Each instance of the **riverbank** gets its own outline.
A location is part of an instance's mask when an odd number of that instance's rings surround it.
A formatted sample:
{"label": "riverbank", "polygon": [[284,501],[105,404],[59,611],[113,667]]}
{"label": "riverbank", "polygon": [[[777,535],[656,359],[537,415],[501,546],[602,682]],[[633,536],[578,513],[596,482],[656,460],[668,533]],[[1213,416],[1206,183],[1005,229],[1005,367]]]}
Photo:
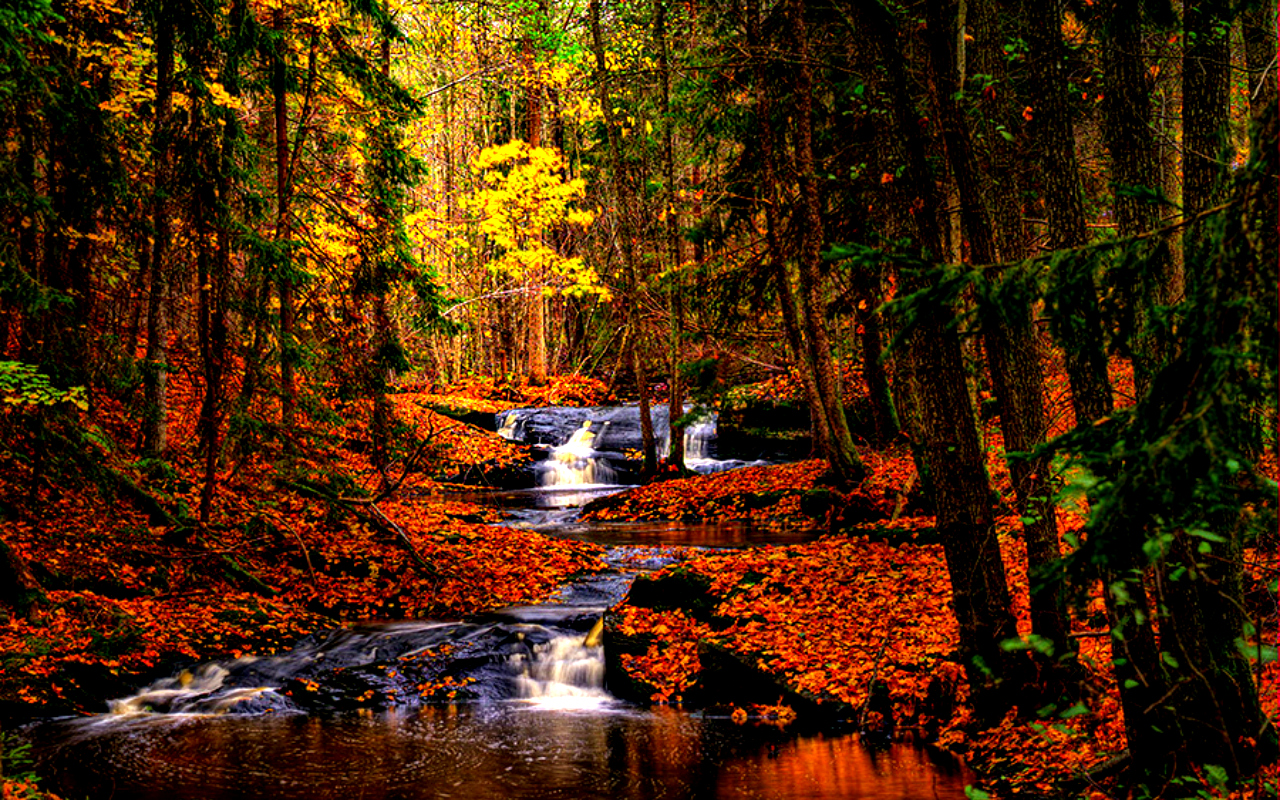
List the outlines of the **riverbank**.
{"label": "riverbank", "polygon": [[[0,464],[0,513],[5,519],[4,543],[38,589],[26,614],[6,609],[0,622],[0,719],[9,724],[35,716],[100,712],[104,701],[187,664],[211,659],[277,652],[304,635],[353,620],[460,616],[544,598],[570,577],[600,569],[599,547],[491,525],[500,516],[494,509],[448,500],[437,480],[469,464],[503,465],[528,457],[524,451],[491,434],[429,410],[429,397],[401,393],[393,401],[401,424],[413,430],[415,443],[396,455],[384,475],[370,463],[367,431],[359,424],[323,427],[310,423],[287,440],[264,436],[251,451],[233,454],[220,474],[207,518],[198,518],[202,485],[198,455],[178,445],[162,464],[128,456],[129,422],[106,411],[100,424],[76,440],[66,424],[43,434],[59,448],[36,459],[35,441]],[[367,409],[342,408],[348,418],[368,419]]]}
{"label": "riverbank", "polygon": [[[612,659],[628,676],[618,683],[633,700],[676,705],[718,703],[741,717],[777,715],[777,703],[791,703],[812,716],[853,721],[873,736],[893,735],[936,744],[962,756],[983,778],[980,791],[1003,797],[1087,797],[1093,800],[1128,797],[1128,789],[1115,781],[1127,747],[1108,631],[1099,587],[1072,625],[1084,679],[1078,699],[1039,698],[1032,708],[1014,706],[995,727],[981,727],[973,716],[964,672],[955,649],[958,638],[945,559],[934,532],[934,520],[901,494],[915,480],[908,453],[867,453],[871,476],[851,494],[839,494],[821,484],[821,462],[754,468],[642,487],[598,502],[583,516],[610,520],[673,518],[766,519],[832,531],[813,543],[700,554],[640,582],[608,618],[619,650]],[[1026,554],[1017,517],[1005,516],[996,522],[1020,637],[1026,642],[1031,632]],[[1280,570],[1276,552],[1247,552],[1252,618],[1261,622],[1263,642],[1277,640],[1275,596],[1265,588]],[[1274,764],[1250,787],[1230,793],[1216,789],[1211,774],[1191,790],[1204,797],[1273,798],[1280,772]],[[1280,667],[1272,658],[1257,666],[1265,713],[1280,719]],[[1083,532],[1084,516],[1064,507],[1058,516],[1062,552]],[[735,703],[718,690],[729,681],[754,689]]]}
{"label": "riverbank", "polygon": [[[8,520],[4,538],[43,587],[43,599],[25,616],[10,613],[0,629],[0,708],[9,722],[40,715],[100,712],[104,701],[197,661],[277,652],[308,633],[354,620],[464,616],[495,607],[539,601],[572,576],[600,569],[600,547],[494,525],[495,510],[447,500],[437,479],[479,465],[502,470],[528,457],[526,450],[434,410],[448,395],[405,392],[392,398],[397,420],[414,436],[381,472],[372,465],[367,433],[360,424],[314,428],[285,442],[271,436],[227,460],[205,523],[195,517],[202,487],[197,455],[177,448],[164,467],[120,455],[125,450],[88,439],[38,460],[10,459],[0,466],[0,506]],[[872,475],[851,494],[824,484],[822,462],[767,466],[656,483],[594,503],[584,516],[599,520],[746,520],[828,532],[813,543],[698,554],[647,582],[676,578],[695,590],[664,604],[640,589],[611,613],[611,629],[630,642],[615,657],[634,685],[628,695],[643,703],[693,706],[709,701],[734,718],[786,723],[796,708],[778,699],[785,695],[866,727],[891,713],[899,734],[931,739],[964,755],[989,777],[982,788],[1015,797],[1082,792],[1085,779],[1125,748],[1106,638],[1094,617],[1078,620],[1075,630],[1089,675],[1084,703],[1012,713],[992,730],[977,730],[967,709],[963,672],[956,663],[948,578],[930,518],[913,495],[914,468],[905,449],[863,453]],[[719,676],[739,667],[763,677],[779,694],[697,696]],[[1002,547],[1009,566],[1024,563],[1014,518],[1001,519]],[[1021,634],[1028,634],[1026,575],[1010,572]],[[99,441],[127,442],[127,424],[109,418]],[[867,703],[873,679],[887,687],[887,705]],[[1274,661],[1265,665],[1261,679],[1274,685],[1279,675]],[[457,407],[500,401],[462,394]],[[348,419],[369,419],[369,408],[342,408]],[[1099,783],[1096,797],[1123,796],[1122,790]],[[1081,520],[1064,514],[1062,534],[1078,530]],[[1274,562],[1255,559],[1258,581]],[[992,469],[999,481],[1008,479],[994,455]],[[1276,714],[1274,693],[1268,694],[1268,713]]]}

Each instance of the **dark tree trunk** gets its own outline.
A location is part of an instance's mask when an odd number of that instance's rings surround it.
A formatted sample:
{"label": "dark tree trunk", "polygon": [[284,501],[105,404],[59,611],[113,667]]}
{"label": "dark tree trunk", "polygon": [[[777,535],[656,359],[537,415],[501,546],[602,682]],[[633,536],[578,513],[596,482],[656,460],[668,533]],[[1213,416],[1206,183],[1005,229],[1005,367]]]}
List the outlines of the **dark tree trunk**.
{"label": "dark tree trunk", "polygon": [[[242,134],[238,118],[233,108],[222,111],[222,132],[220,145],[211,160],[214,177],[215,229],[215,248],[213,268],[208,292],[207,353],[205,360],[206,391],[201,410],[202,442],[205,472],[200,504],[201,524],[208,524],[217,483],[217,469],[221,454],[220,437],[226,394],[223,384],[227,370],[228,334],[227,310],[231,280],[231,256],[234,244],[232,203],[235,151]],[[234,0],[230,14],[230,29],[222,82],[229,95],[237,98],[240,93],[240,66],[248,24],[247,0]]]}
{"label": "dark tree trunk", "polygon": [[859,288],[859,299],[866,309],[862,319],[862,352],[863,372],[868,388],[874,434],[876,444],[882,446],[889,444],[899,433],[900,425],[885,360],[881,314],[876,307],[883,296],[881,270],[877,268],[872,275],[866,277]]}
{"label": "dark tree trunk", "polygon": [[676,190],[674,140],[675,121],[672,116],[670,100],[671,76],[668,25],[668,0],[655,0],[655,34],[659,47],[659,70],[661,74],[661,108],[663,147],[663,166],[665,189],[665,254],[668,279],[667,295],[670,323],[668,348],[669,352],[668,397],[669,442],[667,461],[669,467],[681,472],[685,470],[684,427],[679,422],[684,413],[684,397],[681,370],[681,345],[684,323],[684,307],[681,275],[681,246],[678,216],[676,212]]}
{"label": "dark tree trunk", "polygon": [[44,592],[25,559],[8,544],[4,539],[0,537],[0,605],[10,608],[19,616],[28,617],[36,606],[43,605],[48,602]]}
{"label": "dark tree trunk", "polygon": [[1259,121],[1270,104],[1277,102],[1277,4],[1272,0],[1256,0],[1246,7],[1243,13],[1243,31],[1246,53],[1246,63],[1249,76],[1250,116]]}
{"label": "dark tree trunk", "polygon": [[650,391],[643,361],[643,322],[635,312],[638,298],[633,297],[639,286],[639,270],[636,257],[633,227],[637,218],[633,213],[635,197],[634,190],[623,160],[606,80],[608,73],[600,11],[600,0],[591,0],[589,7],[592,42],[596,63],[596,77],[599,99],[603,114],[610,160],[612,165],[611,186],[614,195],[628,295],[634,298],[628,305],[626,326],[631,332],[629,355],[638,390],[643,452],[642,474],[647,477],[655,474],[657,466],[656,445],[650,411]]}
{"label": "dark tree trunk", "polygon": [[815,377],[824,413],[818,417],[825,420],[828,451],[824,454],[837,481],[847,487],[861,482],[866,472],[854,448],[845,413],[841,380],[833,355],[825,318],[826,304],[823,296],[821,266],[824,240],[822,210],[813,145],[814,113],[814,79],[812,74],[810,42],[804,4],[798,0],[792,0],[788,11],[797,52],[794,144],[800,194],[800,220],[801,238],[799,264],[800,306],[810,367]]}
{"label": "dark tree trunk", "polygon": [[281,425],[287,443],[295,424],[295,413],[297,398],[295,367],[298,353],[295,332],[294,278],[292,260],[290,223],[291,185],[289,168],[290,150],[288,127],[285,39],[288,31],[282,8],[276,8],[272,15],[273,34],[276,38],[272,52],[271,83],[273,107],[275,162],[276,216],[274,238],[276,260],[276,284],[280,306],[279,319]]}
{"label": "dark tree trunk", "polygon": [[144,366],[144,412],[143,451],[151,457],[160,457],[167,450],[167,389],[169,324],[167,303],[169,262],[168,247],[170,236],[168,196],[170,192],[172,147],[171,115],[174,61],[174,31],[169,9],[162,3],[158,9],[156,24],[157,70],[155,112],[153,124],[153,136],[156,164],[152,205],[153,241],[150,260],[151,274],[148,297],[146,362]]}
{"label": "dark tree trunk", "polygon": [[[915,369],[928,379],[928,389],[916,399],[924,433],[923,458],[929,474],[960,633],[959,647],[970,682],[975,710],[980,720],[994,722],[1014,703],[1025,676],[1022,658],[1002,648],[1002,642],[1018,636],[995,530],[993,498],[970,398],[960,344],[952,327],[952,309],[941,307],[918,311],[910,344]],[[907,161],[902,180],[915,199],[916,240],[925,259],[936,260],[943,251],[940,197],[927,158],[928,149],[911,96],[897,21],[880,7],[866,10],[890,79],[893,95],[894,121],[906,149]],[[945,0],[931,0],[930,39],[949,35]],[[923,278],[909,276],[903,289],[908,292],[924,288]]]}
{"label": "dark tree trunk", "polygon": [[752,1],[746,9],[746,26],[749,46],[755,59],[756,97],[756,113],[764,175],[763,200],[768,267],[777,285],[778,300],[792,358],[800,377],[810,415],[811,432],[816,453],[825,458],[833,446],[830,440],[830,426],[826,418],[826,408],[817,382],[815,370],[808,366],[808,349],[798,309],[797,289],[786,263],[786,256],[778,230],[781,192],[778,174],[779,143],[773,119],[773,100],[765,69],[768,55],[763,46],[758,4]]}
{"label": "dark tree trunk", "polygon": [[[1157,192],[1161,186],[1158,156],[1151,132],[1151,82],[1144,53],[1141,21],[1129,8],[1112,7],[1107,19],[1108,41],[1102,49],[1105,86],[1103,105],[1104,130],[1111,159],[1116,224],[1120,237],[1132,237],[1159,228],[1161,208],[1122,190],[1138,186]],[[1167,356],[1168,344],[1152,327],[1151,309],[1158,305],[1170,305],[1173,301],[1173,264],[1167,241],[1162,238],[1155,243],[1157,250],[1143,286],[1134,287],[1129,301],[1135,309],[1138,339],[1133,348],[1136,387],[1140,395],[1148,391],[1151,378]]]}
{"label": "dark tree trunk", "polygon": [[[1185,214],[1189,217],[1221,203],[1226,195],[1230,138],[1229,134],[1230,22],[1228,8],[1222,0],[1188,0],[1185,6],[1186,43],[1183,56],[1183,200]],[[1187,272],[1188,281],[1194,280],[1194,270],[1189,264]]]}
{"label": "dark tree trunk", "polygon": [[[1061,0],[1022,0],[1020,32],[1029,47],[1031,97],[1041,103],[1039,108],[1032,107],[1029,131],[1039,164],[1046,215],[1049,223],[1049,250],[1065,250],[1082,246],[1086,241],[1086,227],[1072,119],[1066,101],[1066,51],[1061,37],[1062,11]],[[1071,386],[1073,406],[1078,424],[1088,424],[1109,414],[1113,405],[1108,375],[1106,347],[1094,278],[1086,266],[1071,266],[1060,275],[1060,301],[1054,312],[1065,351],[1066,369]],[[1078,260],[1071,264],[1088,264]]]}
{"label": "dark tree trunk", "polygon": [[[946,40],[935,38],[934,58],[939,98],[948,149],[963,204],[962,223],[972,262],[984,265],[1021,259],[1025,254],[1019,206],[1010,200],[1016,193],[1011,146],[994,126],[999,122],[1016,131],[1002,53],[995,4],[987,0],[972,2],[969,17],[974,23],[975,41],[970,58],[977,73],[990,76],[995,90],[976,99],[988,124],[981,143],[977,145],[963,113],[954,99],[962,86],[945,80],[940,72],[948,66]],[[1029,302],[1015,295],[1003,300],[988,299],[983,315],[984,342],[1006,453],[1030,453],[1045,443],[1048,429],[1039,345]],[[1075,655],[1061,578],[1061,557],[1048,458],[1007,457],[1027,548],[1028,569],[1034,585],[1030,600],[1033,633],[1049,641],[1054,653],[1045,665],[1059,677],[1058,685],[1044,687],[1051,693],[1075,678]],[[992,280],[997,283],[1003,275],[993,271]]]}

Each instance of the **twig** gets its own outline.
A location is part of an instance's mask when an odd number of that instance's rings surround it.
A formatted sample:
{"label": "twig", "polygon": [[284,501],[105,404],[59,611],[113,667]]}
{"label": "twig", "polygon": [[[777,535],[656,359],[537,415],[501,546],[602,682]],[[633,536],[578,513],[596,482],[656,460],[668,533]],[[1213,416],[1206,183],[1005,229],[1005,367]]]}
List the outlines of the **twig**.
{"label": "twig", "polygon": [[372,513],[386,528],[393,532],[400,542],[420,566],[425,570],[426,574],[433,576],[438,575],[438,571],[429,563],[423,557],[412,543],[403,529],[393,521],[375,504],[370,503],[369,508]]}
{"label": "twig", "polygon": [[313,585],[316,581],[316,576],[314,568],[307,549],[304,542],[295,529],[281,518],[279,525],[293,534],[297,540],[307,565]]}
{"label": "twig", "polygon": [[910,478],[907,483],[899,492],[895,507],[890,518],[890,522],[896,521],[902,513],[908,500],[908,497],[918,477],[918,472],[912,472]]}
{"label": "twig", "polygon": [[882,658],[891,636],[892,631],[886,631],[875,660],[875,666],[870,680],[868,684],[868,693],[860,711],[858,726],[860,730],[865,728],[865,720],[878,678],[878,672],[882,662]]}

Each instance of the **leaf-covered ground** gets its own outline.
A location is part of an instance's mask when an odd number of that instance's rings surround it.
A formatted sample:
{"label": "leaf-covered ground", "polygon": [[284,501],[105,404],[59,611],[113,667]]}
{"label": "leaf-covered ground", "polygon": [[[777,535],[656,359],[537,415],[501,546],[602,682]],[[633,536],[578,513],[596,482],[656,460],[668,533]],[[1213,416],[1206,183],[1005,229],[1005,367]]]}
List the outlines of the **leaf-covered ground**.
{"label": "leaf-covered ground", "polygon": [[[4,540],[27,561],[47,592],[47,601],[27,617],[0,615],[0,708],[5,714],[98,711],[104,698],[121,695],[176,663],[279,650],[307,633],[348,620],[408,617],[453,617],[545,597],[572,575],[600,568],[599,547],[483,524],[496,518],[493,510],[448,500],[422,471],[448,470],[454,463],[518,458],[520,453],[496,436],[421,408],[412,394],[394,399],[401,423],[419,430],[426,447],[391,497],[375,502],[381,480],[370,466],[358,426],[325,430],[327,438],[346,441],[351,447],[300,449],[288,470],[262,453],[236,456],[222,473],[208,526],[193,525],[201,484],[193,454],[177,448],[165,469],[90,444],[74,456],[75,463],[92,463],[80,481],[37,474],[29,459],[13,457],[0,464],[0,505],[5,517]],[[192,527],[174,529],[108,483],[107,474],[128,479]],[[413,454],[405,452],[388,471],[394,481]],[[320,494],[338,495],[351,503],[332,503]],[[298,436],[298,443],[318,441],[320,437]],[[123,439],[119,430],[103,442]]]}
{"label": "leaf-covered ground", "polygon": [[[173,529],[106,477],[122,475],[185,521],[198,509],[201,477],[193,444],[197,393],[175,381],[175,449],[167,467],[128,456],[134,422],[106,403],[75,450],[40,462],[19,444],[0,463],[0,510],[5,518],[4,540],[27,559],[49,596],[29,619],[6,617],[0,625],[0,706],[9,714],[99,710],[102,698],[122,694],[181,663],[242,654],[274,652],[310,632],[345,620],[456,615],[543,598],[570,575],[600,568],[597,547],[484,524],[495,519],[493,510],[445,499],[433,478],[479,464],[509,466],[526,457],[520,447],[434,411],[440,406],[486,412],[542,402],[602,402],[604,388],[575,378],[520,392],[484,380],[451,393],[409,392],[392,396],[397,421],[419,443],[394,451],[385,480],[369,463],[366,406],[337,408],[348,422],[309,425],[294,438],[289,468],[283,468],[281,440],[265,431],[258,446],[228,453],[208,525]],[[872,675],[888,684],[901,723],[918,722],[926,685],[933,675],[962,676],[950,657],[956,641],[942,550],[929,537],[933,523],[911,495],[916,470],[905,448],[860,452],[871,475],[854,493],[843,495],[821,482],[825,465],[815,460],[660,482],[615,497],[587,515],[596,519],[749,519],[758,523],[836,531],[810,543],[691,555],[682,568],[705,576],[728,628],[713,628],[682,612],[620,606],[622,628],[654,637],[648,651],[622,658],[629,672],[656,688],[655,702],[678,703],[699,678],[698,641],[711,638],[801,690],[861,707]],[[1011,716],[991,731],[973,731],[963,709],[940,739],[997,779],[987,787],[1009,796],[1034,795],[1103,761],[1125,746],[1105,635],[1087,625],[1100,609],[1088,608],[1075,627],[1092,682],[1084,707]],[[1015,517],[1001,519],[1001,539],[1023,633],[1027,632],[1027,583]],[[1006,503],[1012,494],[995,424],[986,429],[991,474]],[[1055,428],[1071,425],[1064,390],[1051,382]],[[1275,580],[1273,556],[1252,566],[1258,581]],[[756,708],[755,713],[778,724],[788,721],[788,708]],[[1262,673],[1263,686],[1280,685],[1280,670],[1271,662]],[[81,469],[77,480],[55,472],[58,461]],[[5,784],[5,798],[27,796],[17,780]],[[1279,715],[1275,691],[1264,692],[1268,714]],[[1090,800],[1124,795],[1100,786]],[[384,480],[395,482],[395,492],[379,500]],[[1079,518],[1064,515],[1063,530],[1079,527]],[[12,410],[0,425],[18,427]],[[1264,635],[1276,637],[1272,614]]]}
{"label": "leaf-covered ground", "polygon": [[[699,682],[698,640],[711,638],[799,690],[862,708],[873,676],[888,684],[900,726],[920,725],[928,681],[936,675],[957,682],[961,709],[944,730],[939,742],[967,756],[971,764],[991,776],[990,785],[1011,796],[1044,794],[1114,757],[1126,748],[1117,687],[1110,670],[1109,636],[1079,618],[1074,629],[1090,682],[1083,705],[1014,712],[993,730],[976,731],[963,701],[967,695],[962,672],[951,659],[958,639],[941,545],[884,541],[882,527],[869,536],[852,532],[826,536],[812,543],[703,554],[667,571],[695,572],[710,579],[716,614],[734,621],[727,629],[716,630],[681,611],[619,606],[621,631],[629,636],[646,635],[654,640],[646,653],[621,659],[632,676],[655,688],[653,702],[678,704]],[[1006,516],[998,525],[1021,635],[1030,633],[1025,548],[1017,537],[1018,519]],[[1262,672],[1263,687],[1280,685],[1280,670],[1273,661]],[[933,524],[930,517],[909,517],[892,524],[905,530]],[[1275,557],[1253,565],[1256,576],[1275,575]],[[1274,690],[1266,693],[1267,712],[1275,718],[1280,712]],[[1094,620],[1102,617],[1100,596],[1087,609]],[[1081,518],[1068,516],[1060,528],[1079,529]],[[1270,617],[1268,637],[1275,637],[1275,616]],[[1099,790],[1095,797],[1124,797]]]}

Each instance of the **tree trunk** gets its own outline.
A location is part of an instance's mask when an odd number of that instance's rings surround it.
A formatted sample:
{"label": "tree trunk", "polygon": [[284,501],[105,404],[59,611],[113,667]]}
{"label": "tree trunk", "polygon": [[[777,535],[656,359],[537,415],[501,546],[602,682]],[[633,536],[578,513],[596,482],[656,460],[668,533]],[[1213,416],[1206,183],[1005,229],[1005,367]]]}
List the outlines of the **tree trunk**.
{"label": "tree trunk", "polygon": [[[548,378],[548,363],[546,333],[546,300],[542,292],[543,274],[532,274],[527,277],[529,293],[526,299],[529,309],[527,335],[528,367],[529,384],[536,386],[546,385]],[[523,53],[526,87],[526,139],[530,148],[541,147],[543,119],[542,110],[541,85],[536,77],[534,50],[531,35],[526,35],[523,40]],[[538,17],[545,15],[545,8]]]}
{"label": "tree trunk", "polygon": [[804,4],[798,0],[792,0],[789,8],[790,24],[797,49],[798,63],[795,68],[797,96],[794,137],[796,161],[801,199],[801,251],[799,260],[800,304],[810,365],[814,373],[824,412],[819,418],[825,420],[828,451],[824,454],[837,481],[845,487],[861,483],[866,471],[854,449],[845,411],[840,376],[834,360],[825,318],[826,304],[823,296],[821,270],[824,233],[813,144],[813,84],[809,36]]}
{"label": "tree trunk", "polygon": [[815,371],[808,365],[809,354],[798,308],[798,294],[778,231],[780,224],[781,194],[778,166],[780,144],[773,120],[773,99],[767,79],[766,68],[768,55],[762,42],[758,3],[748,4],[746,24],[749,45],[756,60],[756,113],[764,175],[763,193],[767,255],[770,270],[777,285],[778,301],[792,359],[801,382],[809,412],[811,433],[816,454],[826,459],[831,451],[830,426],[826,418],[826,409],[817,383]]}
{"label": "tree trunk", "polygon": [[[1230,144],[1229,121],[1230,112],[1229,89],[1230,69],[1229,12],[1223,0],[1188,0],[1185,5],[1186,42],[1183,57],[1183,203],[1187,217],[1219,204],[1226,195]],[[1187,279],[1194,280],[1194,270],[1189,264]]]}
{"label": "tree trunk", "polygon": [[[909,323],[915,328],[909,342],[914,368],[928,380],[928,389],[916,399],[925,441],[922,448],[936,506],[937,526],[943,544],[960,635],[959,648],[970,683],[975,711],[982,722],[995,722],[1016,699],[1024,677],[1022,660],[1002,647],[1001,643],[1018,635],[995,531],[993,500],[968,389],[960,345],[953,328],[951,308],[924,309]],[[929,168],[928,150],[910,92],[898,21],[882,6],[865,9],[892,86],[894,121],[906,149],[907,161],[900,183],[914,196],[916,240],[923,258],[933,260],[943,253],[942,216],[937,183]],[[907,293],[925,288],[921,277],[908,277],[903,288]],[[931,17],[947,18],[938,0],[931,0]],[[947,35],[947,25],[930,21],[943,30],[931,30],[931,38]]]}
{"label": "tree trunk", "polygon": [[1258,0],[1243,11],[1243,31],[1246,53],[1246,63],[1249,76],[1249,91],[1251,115],[1255,121],[1261,120],[1264,113],[1271,103],[1277,103],[1277,6],[1274,0]]}
{"label": "tree trunk", "polygon": [[284,441],[288,444],[295,424],[295,412],[297,396],[295,368],[298,353],[295,331],[294,282],[291,248],[290,217],[291,188],[289,171],[290,149],[288,130],[286,70],[286,26],[283,7],[272,11],[272,24],[275,40],[272,52],[271,86],[273,106],[276,182],[276,219],[274,236],[275,254],[277,260],[276,281],[280,307],[279,321],[281,424],[284,431]]}
{"label": "tree trunk", "polygon": [[681,370],[681,345],[684,323],[684,310],[681,275],[681,247],[678,216],[676,212],[676,196],[674,138],[675,121],[672,117],[670,102],[671,73],[667,19],[669,0],[655,0],[655,35],[659,48],[659,69],[661,76],[661,116],[663,146],[665,246],[669,322],[668,355],[670,365],[668,375],[668,445],[667,466],[679,472],[685,471],[684,427],[679,421],[684,413],[684,397]]}
{"label": "tree trunk", "polygon": [[863,373],[868,387],[876,445],[887,446],[899,434],[900,424],[885,360],[881,315],[877,308],[883,295],[882,288],[881,270],[877,268],[872,276],[867,277],[860,287],[859,299],[866,309],[862,319],[863,334],[862,339]]}
{"label": "tree trunk", "polygon": [[2,538],[0,538],[0,605],[10,608],[20,617],[29,617],[36,606],[46,604],[48,600],[42,588],[32,572],[25,559]]}
{"label": "tree trunk", "polygon": [[628,305],[626,325],[632,332],[629,353],[639,395],[643,454],[642,476],[649,477],[655,474],[657,465],[656,445],[650,412],[650,391],[643,361],[642,328],[643,322],[635,311],[638,304],[639,270],[636,257],[633,228],[636,217],[633,213],[635,195],[622,156],[606,80],[608,72],[600,14],[600,0],[591,0],[589,5],[592,45],[596,62],[596,79],[599,100],[603,113],[610,160],[612,168],[611,185],[617,210],[618,234],[621,242],[627,293],[631,299]]}
{"label": "tree trunk", "polygon": [[143,452],[153,458],[161,457],[168,448],[167,423],[167,389],[169,324],[168,317],[168,247],[170,235],[168,196],[171,190],[170,162],[172,157],[171,107],[173,90],[174,46],[173,24],[165,4],[158,8],[156,24],[157,70],[155,112],[153,124],[153,145],[155,152],[155,181],[152,203],[153,239],[151,254],[151,277],[148,294],[148,311],[146,361],[143,372],[144,384],[144,408]]}
{"label": "tree trunk", "polygon": [[[1143,53],[1142,28],[1139,19],[1127,9],[1112,9],[1108,22],[1109,40],[1102,49],[1105,90],[1103,103],[1104,129],[1111,158],[1116,225],[1120,237],[1133,237],[1158,228],[1160,224],[1160,207],[1120,191],[1121,187],[1141,187],[1154,191],[1161,189],[1158,156],[1151,133],[1152,122],[1149,73]],[[1144,395],[1149,389],[1151,378],[1168,355],[1168,343],[1152,329],[1151,309],[1158,305],[1170,305],[1173,301],[1173,264],[1167,241],[1162,237],[1156,244],[1157,250],[1145,283],[1148,291],[1135,287],[1129,302],[1138,312],[1134,363],[1135,383],[1139,395]]]}
{"label": "tree trunk", "polygon": [[[1022,0],[1020,31],[1029,48],[1031,98],[1040,102],[1040,108],[1031,106],[1029,132],[1038,157],[1046,215],[1049,223],[1049,250],[1064,250],[1082,246],[1087,240],[1079,167],[1076,155],[1072,118],[1066,103],[1065,50],[1061,37],[1062,11],[1060,0]],[[1072,391],[1072,400],[1078,424],[1088,424],[1111,413],[1112,401],[1104,337],[1094,277],[1085,267],[1068,266],[1058,278],[1060,299],[1054,312],[1060,340],[1065,343],[1065,365]]]}
{"label": "tree trunk", "polygon": [[[1009,453],[1030,453],[1045,443],[1048,429],[1040,354],[1029,301],[1012,298],[986,304],[982,321],[984,343],[1008,461],[1027,548],[1028,572],[1034,582],[1030,600],[1033,633],[1051,643],[1054,655],[1044,665],[1058,677],[1058,686],[1045,687],[1050,693],[1075,680],[1076,662],[1062,582],[1059,544],[1049,460],[1008,457]],[[994,4],[987,0],[974,0],[968,17],[975,23],[975,42],[971,55],[976,71],[990,77],[997,90],[977,100],[988,124],[982,143],[977,145],[956,99],[962,84],[943,78],[949,71],[949,37],[933,36],[935,77],[948,152],[962,201],[962,222],[972,264],[990,264],[1022,257],[1024,252],[1017,206],[1009,201],[1015,181],[1006,144],[991,120],[1002,121],[1008,128],[1016,129],[1005,94],[1010,90],[1006,77]],[[1006,180],[1005,186],[994,185],[993,176]],[[982,170],[979,155],[992,166]],[[993,283],[1004,277],[993,271]],[[997,240],[1004,248],[998,253]]]}

